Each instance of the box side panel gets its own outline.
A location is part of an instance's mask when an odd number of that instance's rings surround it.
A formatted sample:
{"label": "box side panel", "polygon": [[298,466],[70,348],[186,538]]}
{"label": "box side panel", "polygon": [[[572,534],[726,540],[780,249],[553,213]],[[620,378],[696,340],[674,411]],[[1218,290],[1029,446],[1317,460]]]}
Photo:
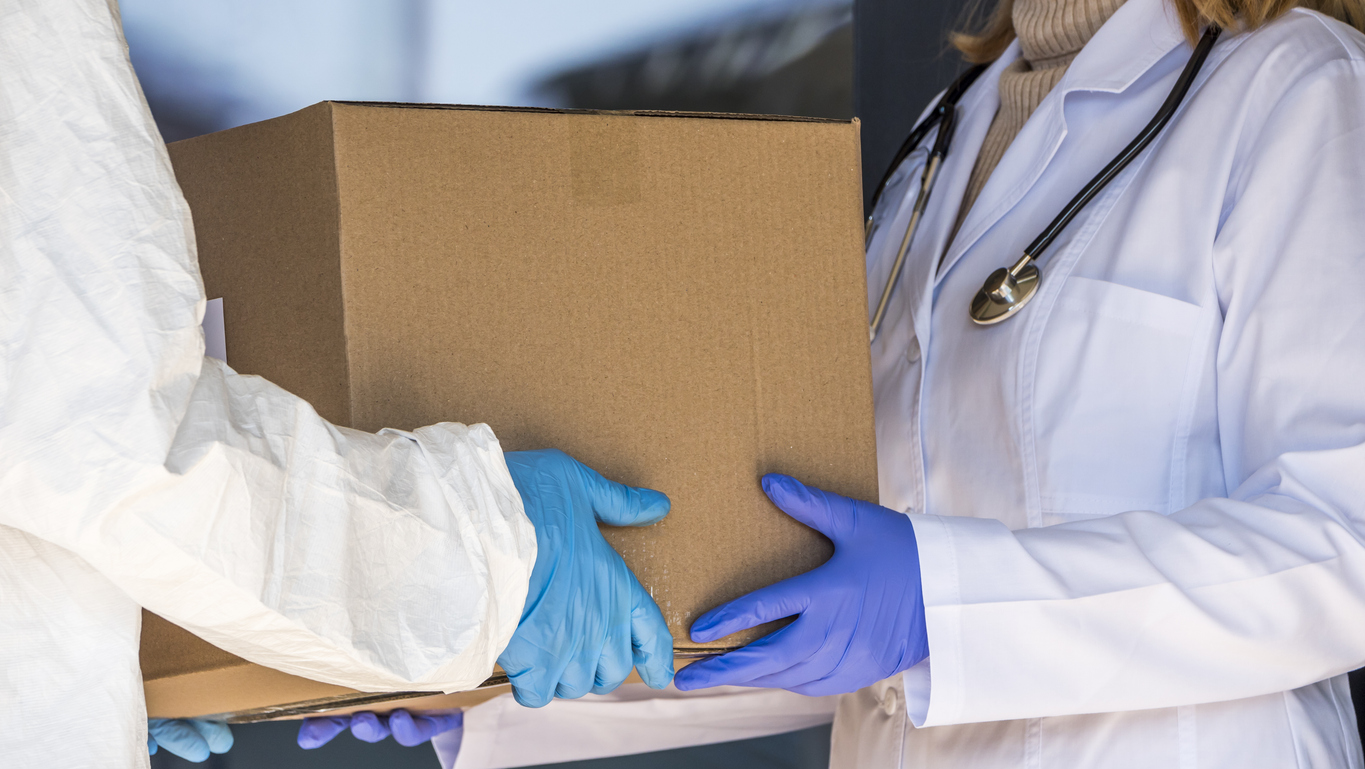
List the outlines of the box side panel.
{"label": "box side panel", "polygon": [[186,718],[224,715],[293,703],[319,700],[358,694],[347,688],[312,681],[256,665],[245,665],[237,667],[191,672],[144,682],[148,718]]}
{"label": "box side panel", "polygon": [[246,660],[218,648],[159,616],[143,610],[140,651],[140,663],[144,682],[210,670],[219,670],[250,665]]}
{"label": "box side panel", "polygon": [[557,446],[616,480],[661,489],[675,502],[671,516],[656,527],[607,533],[666,613],[680,648],[689,648],[685,629],[705,608],[822,563],[829,543],[768,504],[757,482],[764,472],[781,471],[844,494],[875,500],[877,490],[861,235],[861,205],[856,125],[767,121],[697,120],[632,116],[389,109],[338,106],[336,148],[344,219],[343,246],[356,427],[413,427],[439,421],[488,422],[509,450]]}
{"label": "box side panel", "polygon": [[223,297],[228,360],[235,370],[264,377],[310,402],[325,419],[344,425],[351,421],[338,248],[338,209],[331,136],[331,106],[324,103],[284,117],[171,144],[169,148],[177,179],[192,210],[201,271],[209,299]]}

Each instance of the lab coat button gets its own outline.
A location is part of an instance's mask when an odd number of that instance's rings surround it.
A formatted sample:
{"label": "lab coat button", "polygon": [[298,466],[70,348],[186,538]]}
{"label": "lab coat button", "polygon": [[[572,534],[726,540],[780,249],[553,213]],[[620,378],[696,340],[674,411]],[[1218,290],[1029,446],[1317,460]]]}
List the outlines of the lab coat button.
{"label": "lab coat button", "polygon": [[917,338],[912,337],[907,348],[906,355],[907,360],[912,364],[917,362],[921,356],[921,349]]}
{"label": "lab coat button", "polygon": [[888,716],[895,716],[900,708],[900,693],[898,689],[889,686],[883,695],[881,704],[884,711]]}

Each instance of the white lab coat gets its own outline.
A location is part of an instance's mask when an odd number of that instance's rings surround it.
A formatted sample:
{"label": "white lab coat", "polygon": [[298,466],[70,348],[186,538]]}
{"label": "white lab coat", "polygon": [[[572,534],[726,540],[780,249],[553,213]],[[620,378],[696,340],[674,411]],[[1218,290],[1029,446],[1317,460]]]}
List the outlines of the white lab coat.
{"label": "white lab coat", "polygon": [[466,688],[484,679],[517,624],[535,555],[534,536],[491,430],[454,424],[373,435],[331,426],[302,401],[258,378],[241,376],[205,357],[200,321],[205,305],[189,215],[127,56],[111,0],[0,0],[0,764],[9,767],[146,767],[145,718],[137,659],[140,604],[247,658],[284,671],[368,691]]}
{"label": "white lab coat", "polygon": [[[990,271],[1011,264],[1063,206],[1155,114],[1191,53],[1165,0],[1129,0],[1087,45],[1015,139],[951,242],[947,241],[979,148],[996,111],[999,72],[1019,55],[1017,42],[963,98],[954,153],[945,165],[873,354],[882,504],[912,514],[923,575],[930,657],[916,668],[841,701],[834,728],[834,766],[942,768],[1360,767],[1361,755],[1345,672],[1365,664],[1365,253],[1365,37],[1321,15],[1298,9],[1253,34],[1224,34],[1166,132],[1088,206],[1043,258],[1041,291],[1018,317],[994,327],[976,327],[968,320],[967,305]],[[868,255],[870,299],[879,295],[907,219],[925,155],[922,149],[905,162],[885,195]]]}
{"label": "white lab coat", "polygon": [[655,691],[642,684],[626,684],[612,693],[571,700],[557,699],[542,709],[520,707],[507,693],[464,712],[463,728],[442,734],[431,741],[443,769],[502,769],[628,755],[764,737],[831,723],[839,697],[807,697],[782,690],[729,687],[683,692],[673,687]]}

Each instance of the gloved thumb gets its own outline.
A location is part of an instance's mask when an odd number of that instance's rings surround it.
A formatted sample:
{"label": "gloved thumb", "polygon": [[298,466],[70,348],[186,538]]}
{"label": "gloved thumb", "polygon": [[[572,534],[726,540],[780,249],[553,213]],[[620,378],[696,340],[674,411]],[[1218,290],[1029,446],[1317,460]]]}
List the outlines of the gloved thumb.
{"label": "gloved thumb", "polygon": [[667,496],[655,490],[628,486],[607,479],[590,468],[580,465],[581,473],[596,518],[599,522],[614,526],[646,526],[657,522],[669,513],[671,503]]}
{"label": "gloved thumb", "polygon": [[840,511],[835,509],[846,505],[851,512],[852,501],[844,497],[808,487],[790,476],[775,473],[763,476],[761,486],[770,500],[789,516],[835,540],[839,522],[836,517]]}

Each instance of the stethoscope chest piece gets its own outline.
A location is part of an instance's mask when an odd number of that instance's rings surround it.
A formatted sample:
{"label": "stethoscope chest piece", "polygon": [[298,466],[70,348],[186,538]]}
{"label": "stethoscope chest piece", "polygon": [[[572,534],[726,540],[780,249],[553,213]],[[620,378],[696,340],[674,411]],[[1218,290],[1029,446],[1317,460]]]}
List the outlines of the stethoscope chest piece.
{"label": "stethoscope chest piece", "polygon": [[994,325],[1010,318],[1026,305],[1036,294],[1040,281],[1040,273],[1030,257],[1026,256],[1010,268],[1001,268],[993,272],[972,300],[969,311],[970,319],[978,325]]}

